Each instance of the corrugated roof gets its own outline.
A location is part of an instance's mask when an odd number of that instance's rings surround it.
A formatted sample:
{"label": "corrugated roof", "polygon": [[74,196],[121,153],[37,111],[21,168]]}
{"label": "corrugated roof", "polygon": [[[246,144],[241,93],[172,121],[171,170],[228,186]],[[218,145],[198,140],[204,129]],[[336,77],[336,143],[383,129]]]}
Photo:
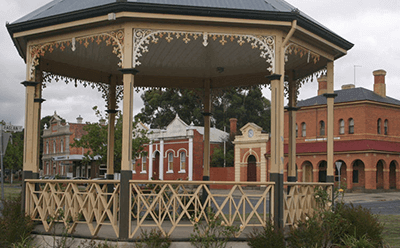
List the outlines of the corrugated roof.
{"label": "corrugated roof", "polygon": [[[400,101],[390,97],[383,97],[370,90],[360,87],[356,88],[348,89],[334,91],[335,94],[337,94],[334,101],[336,103],[341,103],[358,101],[362,101],[366,100],[378,102],[391,104],[400,105]],[[326,104],[326,96],[320,95],[308,99],[302,100],[297,103],[297,107],[304,107],[311,106],[322,105]]]}

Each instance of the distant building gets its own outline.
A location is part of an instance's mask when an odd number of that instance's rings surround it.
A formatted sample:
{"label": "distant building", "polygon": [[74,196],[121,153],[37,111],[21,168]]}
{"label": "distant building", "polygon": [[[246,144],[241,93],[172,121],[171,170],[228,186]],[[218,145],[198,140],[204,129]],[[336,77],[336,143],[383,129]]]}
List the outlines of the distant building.
{"label": "distant building", "polygon": [[[177,114],[173,121],[167,126],[165,130],[159,129],[149,129],[149,135],[150,143],[144,147],[147,154],[147,156],[136,158],[132,167],[133,175],[133,179],[147,180],[151,179],[170,180],[175,180],[179,179],[186,180],[202,180],[203,174],[203,156],[204,142],[203,144],[204,127],[189,125],[182,121]],[[224,140],[228,139],[229,134],[216,128],[211,128],[210,132],[211,156],[215,147],[223,144]]]}
{"label": "distant building", "polygon": [[82,128],[86,125],[82,122],[83,118],[81,116],[77,117],[77,123],[63,123],[55,111],[53,117],[49,120],[50,126],[43,129],[43,142],[42,167],[41,176],[53,176],[55,175],[73,177],[83,177],[94,178],[104,174],[106,170],[102,171],[97,162],[94,162],[89,165],[83,164],[82,161],[84,154],[88,149],[74,147],[70,147],[76,137],[77,140],[82,137],[86,132]]}
{"label": "distant building", "polygon": [[[352,85],[344,85],[341,90],[335,91],[336,96],[334,106],[334,162],[341,164],[341,183],[346,185],[347,189],[364,189],[368,190],[383,189],[400,189],[400,101],[386,95],[385,74],[387,73],[383,70],[374,71],[374,91],[360,87],[356,88]],[[296,153],[297,179],[301,182],[325,182],[327,174],[326,149],[326,127],[327,119],[326,97],[322,95],[326,92],[326,78],[318,78],[319,86],[317,96],[298,102],[299,109],[296,115]],[[261,128],[251,122],[241,129],[243,135],[235,136],[235,180],[260,181],[269,180],[270,156],[270,149],[271,145],[267,134],[263,134]],[[285,111],[284,177],[287,181],[288,153],[288,112]],[[335,177],[338,181],[338,171],[335,167]]]}

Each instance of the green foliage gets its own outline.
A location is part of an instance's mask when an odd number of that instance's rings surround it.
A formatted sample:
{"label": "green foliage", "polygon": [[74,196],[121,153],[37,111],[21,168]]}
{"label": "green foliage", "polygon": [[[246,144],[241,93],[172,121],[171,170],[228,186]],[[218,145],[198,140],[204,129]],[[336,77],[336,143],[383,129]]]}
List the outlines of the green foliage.
{"label": "green foliage", "polygon": [[[164,128],[174,119],[176,114],[187,124],[194,123],[194,125],[204,125],[204,120],[201,113],[204,112],[201,99],[193,90],[175,89],[168,89],[166,90],[150,90],[145,92],[141,97],[144,102],[144,107],[136,117],[145,123],[150,123],[152,128]],[[217,128],[222,130],[226,127],[230,128],[229,118],[238,118],[238,127],[242,127],[249,122],[253,122],[260,126],[267,132],[270,130],[270,101],[263,97],[260,87],[253,87],[248,90],[244,90],[237,88],[228,89],[220,96],[214,97],[212,102],[213,124]]]}
{"label": "green foliage", "polygon": [[257,248],[284,248],[286,247],[284,234],[283,230],[274,228],[274,227],[271,223],[267,223],[267,225],[263,230],[255,229],[247,236],[248,238],[248,244],[250,247]]}
{"label": "green foliage", "polygon": [[[83,129],[86,133],[79,139],[74,139],[74,143],[71,144],[71,147],[81,147],[89,149],[84,155],[83,163],[88,163],[93,160],[97,157],[100,163],[106,163],[107,159],[107,145],[108,125],[103,125],[99,123],[87,123]],[[120,171],[121,166],[122,146],[122,129],[123,117],[119,113],[116,117],[115,132],[114,161],[114,166],[115,171]],[[143,144],[150,142],[146,135],[146,130],[136,130],[136,127],[139,121],[132,122],[133,128],[133,137],[135,137],[132,141],[132,156],[133,158],[137,157],[144,152]],[[96,107],[92,108],[96,111],[97,116],[101,119],[104,119],[98,111]]]}
{"label": "green foliage", "polygon": [[330,200],[330,196],[321,188],[316,190],[315,196],[317,203],[317,207],[312,217],[307,217],[303,220],[299,221],[291,230],[287,239],[291,247],[331,247],[334,245],[341,247],[383,247],[383,237],[382,239],[383,226],[379,222],[377,216],[373,215],[369,210],[360,206],[355,207],[351,204],[347,205],[342,202],[337,203],[336,206],[326,207]]}
{"label": "green foliage", "polygon": [[3,202],[3,209],[1,210],[0,225],[0,247],[11,247],[12,244],[23,243],[28,243],[30,234],[33,229],[33,223],[28,216],[26,216],[21,210],[21,198],[20,196],[16,198],[5,199]]}
{"label": "green foliage", "polygon": [[378,221],[378,216],[371,213],[370,210],[359,205],[355,206],[352,204],[348,205],[342,204],[338,204],[335,210],[335,213],[343,217],[347,221],[347,225],[342,226],[340,227],[343,231],[345,235],[350,235],[354,236],[357,240],[361,240],[363,237],[369,240],[370,243],[375,247],[381,247],[383,243],[383,232],[384,226]]}
{"label": "green foliage", "polygon": [[136,242],[136,246],[134,247],[141,248],[166,248],[170,247],[171,243],[171,238],[170,240],[169,236],[164,236],[164,234],[159,230],[153,229],[149,232],[147,232],[147,230],[142,229],[141,232],[140,237],[140,241]]}
{"label": "green foliage", "polygon": [[208,223],[200,220],[196,217],[191,220],[195,222],[194,227],[194,234],[191,234],[190,242],[194,246],[200,248],[205,248],[216,247],[220,248],[225,247],[229,239],[235,237],[235,233],[239,232],[239,227],[233,226],[229,226],[225,225],[219,216],[217,217],[210,207],[207,208]]}
{"label": "green foliage", "polygon": [[4,169],[5,168],[9,169],[11,174],[16,171],[22,169],[23,163],[23,159],[24,133],[22,132],[15,132],[10,139],[7,146],[6,152],[3,158]]}
{"label": "green foliage", "polygon": [[224,165],[224,160],[225,158],[226,167],[233,167],[234,165],[234,146],[230,140],[226,140],[226,155],[224,155],[224,149],[223,145],[214,148],[213,153],[211,157],[211,161],[210,163],[211,167],[223,167]]}
{"label": "green foliage", "polygon": [[366,235],[361,236],[363,237],[357,238],[355,237],[357,236],[356,234],[352,235],[348,235],[346,234],[341,240],[343,244],[339,247],[346,248],[350,247],[353,248],[374,248],[375,246],[368,240]]}

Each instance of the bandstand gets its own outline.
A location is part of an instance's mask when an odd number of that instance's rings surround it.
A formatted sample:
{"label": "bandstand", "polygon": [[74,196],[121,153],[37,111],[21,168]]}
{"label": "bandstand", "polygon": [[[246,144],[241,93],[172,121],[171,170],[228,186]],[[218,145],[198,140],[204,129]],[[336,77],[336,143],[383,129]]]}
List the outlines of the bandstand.
{"label": "bandstand", "polygon": [[[261,182],[252,184],[263,185],[267,190],[261,197],[271,196],[271,216],[277,225],[284,226],[294,222],[301,214],[296,210],[284,212],[292,203],[288,203],[283,188],[283,140],[284,96],[288,94],[290,117],[290,162],[288,172],[291,187],[295,190],[295,119],[297,95],[302,85],[324,73],[327,77],[327,164],[328,181],[333,183],[333,89],[334,61],[345,55],[353,45],[283,0],[242,0],[220,1],[208,0],[200,1],[178,0],[113,0],[92,1],[86,0],[55,0],[6,26],[19,53],[26,63],[26,79],[23,83],[26,93],[25,130],[23,174],[24,178],[24,210],[47,227],[53,225],[47,219],[58,207],[62,207],[70,218],[75,218],[74,214],[82,215],[73,224],[86,223],[92,235],[97,235],[102,225],[110,224],[117,239],[128,239],[136,237],[137,226],[145,222],[134,223],[133,219],[141,219],[132,212],[139,211],[131,205],[142,199],[145,205],[147,215],[157,220],[155,226],[161,229],[162,221],[168,216],[174,228],[164,232],[171,234],[185,215],[189,217],[188,206],[183,203],[182,197],[170,187],[170,200],[159,205],[157,214],[152,211],[158,198],[139,198],[141,191],[132,180],[132,109],[134,88],[186,88],[195,90],[203,99],[205,131],[203,180],[209,181],[209,135],[212,97],[219,94],[229,87],[250,87],[254,85],[262,85],[271,89],[271,182],[266,182],[266,168],[261,168]],[[86,194],[70,181],[58,181],[65,184],[64,195],[54,193],[60,189],[53,181],[38,181],[39,163],[39,126],[41,105],[43,104],[42,91],[53,79],[60,79],[67,83],[92,87],[102,93],[106,103],[109,120],[108,154],[113,154],[115,113],[121,109],[123,116],[123,131],[121,173],[121,181],[113,180],[113,156],[108,156],[107,167],[108,183],[115,186],[103,188],[98,182],[87,182]],[[175,203],[180,206],[183,213],[175,215],[161,209],[175,208]],[[247,183],[236,180],[230,183],[238,189]],[[253,212],[249,217],[256,216],[264,226],[265,218]],[[156,185],[163,191],[170,182]],[[207,199],[190,199],[189,205]],[[206,216],[204,208],[200,209],[200,215]],[[90,203],[89,194],[97,198]],[[260,202],[253,206],[253,210],[260,206]],[[209,192],[204,184],[201,190]],[[104,195],[95,195],[104,190]],[[243,220],[242,225],[250,223]],[[185,187],[178,186],[185,192]]]}

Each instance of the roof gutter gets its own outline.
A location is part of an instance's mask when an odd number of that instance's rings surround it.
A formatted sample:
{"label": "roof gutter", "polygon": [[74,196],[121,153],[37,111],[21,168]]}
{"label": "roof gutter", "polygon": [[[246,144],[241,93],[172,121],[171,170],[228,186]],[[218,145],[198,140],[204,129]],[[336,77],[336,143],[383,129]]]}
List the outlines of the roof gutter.
{"label": "roof gutter", "polygon": [[288,34],[284,40],[282,44],[282,47],[285,47],[289,40],[293,35],[297,27],[297,20],[293,20],[292,22],[292,26]]}

